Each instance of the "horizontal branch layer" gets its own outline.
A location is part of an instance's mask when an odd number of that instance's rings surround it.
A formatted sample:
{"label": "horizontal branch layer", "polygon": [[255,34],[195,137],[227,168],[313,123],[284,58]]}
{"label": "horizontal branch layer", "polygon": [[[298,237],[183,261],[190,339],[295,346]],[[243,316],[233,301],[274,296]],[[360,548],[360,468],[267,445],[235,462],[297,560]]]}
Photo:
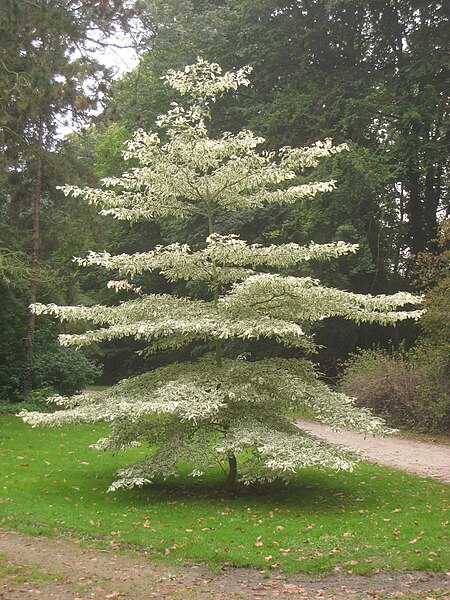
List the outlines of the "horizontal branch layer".
{"label": "horizontal branch layer", "polygon": [[182,421],[197,423],[211,422],[219,430],[228,430],[236,420],[243,419],[249,414],[261,422],[271,423],[277,416],[281,418],[287,409],[307,410],[313,412],[317,419],[334,427],[352,427],[364,432],[386,433],[383,421],[366,410],[355,406],[352,399],[341,393],[333,391],[319,381],[310,361],[289,359],[266,359],[254,362],[242,360],[225,360],[219,368],[212,359],[207,358],[195,363],[177,363],[125,380],[106,390],[89,395],[82,395],[69,398],[55,397],[54,401],[66,409],[51,414],[35,413],[23,413],[27,421],[35,425],[43,424],[56,425],[77,422],[114,421],[118,420],[137,421],[147,415],[171,415]]}
{"label": "horizontal branch layer", "polygon": [[230,294],[220,300],[220,307],[232,313],[244,315],[257,313],[288,321],[318,321],[330,317],[339,316],[358,322],[372,322],[387,325],[409,318],[417,319],[423,314],[420,310],[396,311],[395,308],[422,303],[421,297],[405,292],[388,295],[359,294],[320,285],[318,281],[308,277],[284,277],[272,274],[258,274],[250,277],[242,283],[235,284]]}
{"label": "horizontal branch layer", "polygon": [[106,252],[98,253],[90,252],[87,257],[75,259],[78,264],[84,266],[101,266],[109,270],[117,270],[120,274],[132,277],[146,271],[158,271],[171,281],[176,281],[180,279],[211,281],[213,277],[213,259],[216,264],[216,272],[221,283],[243,280],[256,273],[253,269],[260,267],[267,267],[279,269],[293,268],[302,262],[313,260],[328,260],[357,251],[359,245],[342,242],[323,244],[310,243],[307,247],[292,243],[266,246],[255,244],[249,245],[235,235],[223,236],[214,234],[207,239],[207,248],[193,253],[188,245],[175,243],[168,246],[158,246],[150,252],[112,256]]}

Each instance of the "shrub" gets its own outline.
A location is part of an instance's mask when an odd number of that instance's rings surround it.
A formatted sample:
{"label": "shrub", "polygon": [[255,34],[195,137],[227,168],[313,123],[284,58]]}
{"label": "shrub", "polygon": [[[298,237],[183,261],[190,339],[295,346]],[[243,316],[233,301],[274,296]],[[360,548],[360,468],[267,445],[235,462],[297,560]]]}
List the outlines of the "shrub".
{"label": "shrub", "polygon": [[66,348],[55,345],[47,351],[42,351],[36,354],[33,365],[33,372],[34,384],[38,389],[48,387],[54,388],[59,394],[66,395],[71,395],[80,391],[102,374],[102,367],[82,354],[71,348]]}
{"label": "shrub", "polygon": [[351,355],[344,366],[344,371],[340,379],[340,388],[348,395],[356,397],[359,404],[370,407],[379,415],[385,416],[392,425],[400,426],[416,427],[422,419],[418,409],[419,401],[418,389],[420,382],[420,376],[414,369],[405,355],[399,352],[392,353],[379,349],[360,350],[356,353]]}
{"label": "shrub", "polygon": [[431,251],[421,253],[414,257],[415,265],[415,282],[419,290],[425,292],[424,305],[425,311],[420,321],[420,327],[422,332],[413,356],[421,374],[420,393],[421,398],[426,407],[427,426],[432,429],[450,429],[450,354],[449,350],[450,344],[450,217],[441,223],[439,234]]}
{"label": "shrub", "polygon": [[[377,414],[386,418],[391,425],[419,430],[436,431],[444,431],[448,426],[448,399],[442,391],[445,375],[433,367],[433,356],[422,349],[408,353],[397,351],[390,352],[380,349],[361,349],[356,353],[349,356],[340,379],[340,387],[343,392],[357,398],[358,405],[369,407]],[[432,393],[438,389],[441,393]]]}
{"label": "shrub", "polygon": [[55,395],[56,390],[50,387],[43,387],[31,391],[27,396],[25,400],[18,402],[11,402],[6,400],[0,399],[0,415],[10,414],[12,415],[20,413],[23,410],[31,410],[41,412],[48,412],[54,410],[54,407],[50,406],[46,401],[49,396]]}

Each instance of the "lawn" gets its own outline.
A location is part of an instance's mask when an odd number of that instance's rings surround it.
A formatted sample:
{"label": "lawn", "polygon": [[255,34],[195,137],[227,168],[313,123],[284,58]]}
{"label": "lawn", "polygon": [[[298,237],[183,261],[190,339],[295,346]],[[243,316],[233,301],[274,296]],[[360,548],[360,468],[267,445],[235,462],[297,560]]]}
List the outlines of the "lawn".
{"label": "lawn", "polygon": [[300,472],[295,484],[243,490],[241,494],[230,494],[221,487],[223,475],[220,469],[203,482],[186,478],[179,481],[163,482],[139,490],[105,493],[117,469],[139,457],[145,451],[136,448],[115,456],[87,448],[90,444],[106,434],[108,426],[104,424],[71,426],[63,429],[32,429],[14,416],[0,417],[0,519],[2,527],[52,536],[68,535],[94,545],[143,551],[154,559],[170,562],[205,563],[214,570],[225,564],[256,567],[260,570],[280,570],[286,573],[322,573],[342,570],[353,573],[368,573],[380,570],[418,570],[445,571],[450,562],[447,541],[449,486],[435,481],[411,476],[399,471],[362,463],[351,473],[309,469]]}

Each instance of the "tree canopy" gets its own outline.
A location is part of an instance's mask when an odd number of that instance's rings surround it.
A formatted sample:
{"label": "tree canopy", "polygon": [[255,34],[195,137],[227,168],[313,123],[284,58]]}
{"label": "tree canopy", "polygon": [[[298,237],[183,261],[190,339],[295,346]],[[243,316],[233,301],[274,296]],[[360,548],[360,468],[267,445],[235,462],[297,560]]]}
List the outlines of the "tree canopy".
{"label": "tree canopy", "polygon": [[[124,221],[168,217],[185,220],[195,213],[203,219],[209,233],[203,248],[194,252],[185,244],[174,244],[137,254],[113,257],[105,253],[92,253],[79,261],[86,265],[101,265],[130,279],[112,280],[110,286],[136,293],[138,297],[115,306],[64,306],[34,304],[34,313],[56,315],[63,321],[83,320],[94,323],[99,328],[59,337],[63,344],[77,346],[129,336],[146,341],[146,353],[206,341],[215,351],[195,362],[175,363],[123,381],[107,391],[91,395],[51,398],[64,409],[51,414],[22,412],[23,419],[32,424],[57,425],[74,422],[112,421],[112,434],[95,446],[114,451],[145,442],[157,451],[135,465],[124,469],[111,488],[141,486],[160,476],[176,475],[180,460],[194,465],[191,475],[200,476],[217,462],[229,464],[228,480],[234,485],[237,478],[247,484],[292,476],[298,467],[316,465],[349,470],[355,455],[349,449],[327,443],[298,429],[285,414],[293,407],[312,410],[318,419],[335,427],[350,426],[364,432],[387,433],[382,420],[355,406],[351,399],[320,382],[310,362],[304,358],[270,358],[258,360],[251,356],[225,354],[224,340],[272,339],[282,346],[309,351],[314,345],[302,326],[336,316],[360,322],[365,321],[386,324],[420,316],[420,311],[397,310],[421,300],[405,291],[389,296],[362,295],[326,287],[313,278],[292,275],[288,272],[306,260],[328,260],[356,251],[357,246],[343,242],[303,247],[296,244],[262,245],[250,244],[233,235],[222,235],[217,229],[217,215],[238,210],[256,210],[266,205],[310,201],[318,194],[334,189],[334,181],[302,181],[302,174],[316,168],[320,159],[348,150],[345,145],[335,146],[329,141],[302,148],[284,146],[274,153],[259,149],[265,140],[248,130],[211,136],[208,127],[211,106],[220,95],[249,85],[249,68],[223,72],[219,65],[198,59],[196,63],[167,73],[164,81],[188,100],[176,103],[156,123],[165,130],[164,140],[155,132],[138,131],[129,142],[125,157],[139,164],[119,177],[103,178],[104,189],[64,187],[65,194],[80,196],[98,206],[101,213]],[[132,276],[146,270],[157,270],[171,282],[179,279],[205,281],[209,293],[207,299],[163,294],[145,294],[133,285]]]}

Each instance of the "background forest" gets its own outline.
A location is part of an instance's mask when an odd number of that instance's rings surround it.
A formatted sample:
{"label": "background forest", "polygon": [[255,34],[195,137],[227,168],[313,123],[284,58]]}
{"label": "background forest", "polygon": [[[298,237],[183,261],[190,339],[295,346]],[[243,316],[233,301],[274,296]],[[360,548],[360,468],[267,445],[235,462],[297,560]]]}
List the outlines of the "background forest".
{"label": "background forest", "polygon": [[[137,128],[153,129],[156,116],[167,110],[174,98],[160,78],[169,69],[194,63],[198,55],[232,69],[248,64],[253,67],[252,84],[237,99],[223,98],[215,104],[211,122],[216,131],[250,129],[266,138],[269,151],[286,145],[301,146],[331,137],[336,145],[347,141],[350,150],[320,163],[317,178],[337,180],[337,189],[310,202],[237,212],[220,224],[221,234],[237,233],[249,243],[298,243],[342,241],[361,245],[358,253],[329,264],[310,262],[304,274],[320,277],[325,284],[356,292],[377,294],[408,290],[425,292],[427,312],[417,327],[409,323],[385,328],[330,319],[314,339],[321,347],[315,360],[329,381],[341,376],[341,386],[397,425],[443,430],[449,417],[449,293],[449,210],[446,163],[448,154],[448,7],[442,2],[411,1],[295,0],[142,0],[134,2],[89,0],[1,0],[0,36],[0,402],[16,410],[18,401],[44,398],[53,390],[67,395],[93,382],[107,384],[173,359],[173,352],[146,359],[137,353],[138,343],[129,341],[92,347],[86,355],[58,346],[57,333],[77,333],[74,325],[58,326],[50,317],[28,314],[29,302],[69,304],[117,303],[128,296],[104,289],[110,275],[100,268],[80,269],[71,260],[89,250],[132,253],[184,239],[194,248],[205,238],[204,225],[194,219],[182,225],[167,218],[151,224],[129,224],[98,217],[94,208],[62,194],[56,186],[68,184],[97,186],[101,177],[120,175],[124,169],[120,151]],[[112,71],[101,64],[100,48],[113,47],[118,64],[128,45],[135,45],[140,61],[133,70],[114,80]],[[139,285],[151,293],[174,292],[185,283],[171,283],[155,274],[142,276]],[[270,355],[270,343],[254,342],[252,352]],[[62,136],[64,121],[78,131]],[[180,358],[190,358],[190,348],[180,351]]]}

